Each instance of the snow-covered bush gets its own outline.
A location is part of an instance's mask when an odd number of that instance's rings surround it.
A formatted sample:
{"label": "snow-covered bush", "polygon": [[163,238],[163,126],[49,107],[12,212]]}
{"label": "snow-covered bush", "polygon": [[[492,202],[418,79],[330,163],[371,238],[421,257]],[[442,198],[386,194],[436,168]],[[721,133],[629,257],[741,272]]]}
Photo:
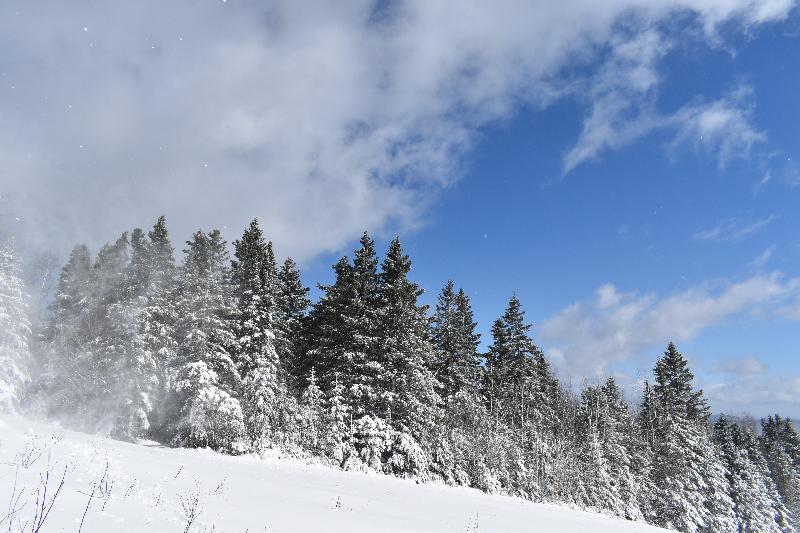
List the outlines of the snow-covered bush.
{"label": "snow-covered bush", "polygon": [[392,429],[383,419],[367,415],[365,415],[354,421],[354,427],[353,434],[355,447],[363,464],[369,468],[378,471],[383,471],[383,461],[390,449],[392,434]]}
{"label": "snow-covered bush", "polygon": [[185,412],[176,437],[176,443],[193,446],[206,446],[231,453],[242,453],[246,448],[244,443],[245,429],[241,405],[237,399],[215,385],[218,377],[203,361],[186,364],[176,387],[177,392],[186,395]]}
{"label": "snow-covered bush", "polygon": [[427,454],[420,444],[407,432],[400,432],[394,431],[391,436],[386,456],[384,467],[384,472],[401,477],[413,477],[419,479],[428,479],[430,476],[430,460]]}

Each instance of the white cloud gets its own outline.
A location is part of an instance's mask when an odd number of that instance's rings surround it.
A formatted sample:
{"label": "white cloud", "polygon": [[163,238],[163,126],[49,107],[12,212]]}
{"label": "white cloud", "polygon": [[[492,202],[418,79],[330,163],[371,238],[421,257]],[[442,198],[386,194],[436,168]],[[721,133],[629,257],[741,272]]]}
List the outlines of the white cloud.
{"label": "white cloud", "polygon": [[[730,219],[719,222],[716,226],[705,230],[699,230],[692,235],[692,239],[703,241],[713,240],[729,242],[735,242],[759,232],[768,226],[776,217],[773,215],[751,222],[735,219]],[[772,252],[768,253],[765,259],[768,259]]]}
{"label": "white cloud", "polygon": [[756,130],[752,123],[753,105],[749,102],[753,90],[746,86],[741,86],[721,99],[709,104],[690,105],[681,109],[669,120],[678,126],[679,130],[672,146],[689,143],[698,148],[710,151],[716,154],[720,168],[724,168],[728,162],[735,158],[748,157],[754,144],[766,141],[766,135]]}
{"label": "white cloud", "polygon": [[[4,193],[17,193],[14,208],[28,229],[49,242],[68,242],[79,238],[95,244],[134,224],[146,224],[166,212],[178,242],[199,224],[219,224],[231,240],[252,216],[259,216],[281,251],[304,257],[339,248],[365,228],[398,230],[419,225],[434,194],[458,177],[461,157],[471,149],[477,127],[511,116],[523,104],[546,105],[559,95],[574,95],[587,85],[575,76],[576,67],[594,69],[598,50],[613,49],[608,68],[602,69],[588,99],[596,102],[571,165],[627,142],[650,129],[648,109],[630,101],[654,93],[659,82],[658,61],[673,40],[700,33],[712,43],[719,24],[732,22],[747,31],[755,25],[784,18],[795,3],[791,0],[628,0],[560,2],[507,0],[453,4],[424,0],[382,3],[359,0],[351,2],[147,2],[72,4],[57,1],[0,5],[0,37],[2,82],[0,152]],[[753,136],[728,137],[728,133],[742,118],[712,103],[693,126],[686,116],[685,132],[703,131],[725,158]],[[693,21],[686,31],[659,29],[676,14]],[[630,111],[646,120],[633,128],[624,118]]]}
{"label": "white cloud", "polygon": [[[657,87],[655,64],[666,52],[666,45],[652,38],[642,43],[627,43],[639,47],[639,54],[632,55],[631,64],[621,65],[612,60],[608,68],[611,74],[600,76],[600,95],[592,98],[592,110],[575,145],[563,157],[565,171],[569,172],[586,161],[597,157],[604,151],[625,146],[657,130],[673,131],[674,136],[668,147],[674,152],[678,147],[689,145],[696,150],[713,154],[716,158],[719,168],[723,169],[733,159],[748,157],[754,145],[766,141],[766,135],[753,126],[752,88],[740,86],[717,100],[705,103],[689,104],[670,114],[659,113],[655,106],[655,91]],[[605,82],[606,77],[616,80],[611,84]]]}
{"label": "white cloud", "polygon": [[716,362],[712,367],[712,372],[726,374],[736,376],[750,376],[766,374],[768,370],[766,363],[756,356],[743,356],[745,357],[731,358]]}
{"label": "white cloud", "polygon": [[777,412],[784,416],[795,417],[800,417],[800,377],[795,376],[777,375],[769,373],[759,373],[752,375],[740,375],[731,380],[721,381],[709,379],[700,382],[706,396],[710,402],[715,412],[733,414],[751,414],[758,417]]}
{"label": "white cloud", "polygon": [[610,365],[625,361],[646,351],[663,347],[668,340],[680,341],[692,339],[708,328],[738,314],[754,310],[762,306],[774,307],[796,293],[800,287],[800,278],[784,280],[779,274],[756,275],[738,282],[720,286],[708,283],[699,284],[682,292],[661,298],[652,294],[620,293],[613,285],[603,285],[593,300],[574,303],[541,323],[539,333],[557,364],[574,376],[595,376],[605,373]]}
{"label": "white cloud", "polygon": [[776,245],[771,245],[755,258],[751,261],[750,266],[755,270],[760,270],[769,262],[773,255],[776,249]]}

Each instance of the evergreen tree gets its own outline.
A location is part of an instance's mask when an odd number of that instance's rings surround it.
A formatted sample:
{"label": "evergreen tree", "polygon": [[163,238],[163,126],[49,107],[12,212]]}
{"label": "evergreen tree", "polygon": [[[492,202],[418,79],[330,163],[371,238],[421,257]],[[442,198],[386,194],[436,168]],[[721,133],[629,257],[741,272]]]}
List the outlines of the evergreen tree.
{"label": "evergreen tree", "polygon": [[516,296],[512,296],[502,317],[496,320],[492,327],[493,344],[489,347],[486,357],[486,383],[485,388],[491,415],[506,421],[514,427],[521,428],[529,426],[541,429],[552,425],[556,418],[556,406],[560,400],[560,388],[543,353],[533,342],[528,333],[532,326],[524,322],[524,312]]}
{"label": "evergreen tree", "polygon": [[630,519],[638,519],[642,517],[638,504],[640,481],[635,473],[632,456],[635,452],[631,432],[633,423],[621,391],[613,378],[609,378],[602,386],[585,388],[581,395],[582,399],[579,421],[582,427],[581,435],[584,439],[582,449],[582,461],[585,466],[582,486],[584,502],[588,505]]}
{"label": "evergreen tree", "polygon": [[724,468],[709,437],[707,429],[707,407],[701,391],[694,391],[692,386],[693,376],[688,367],[688,362],[678,351],[674,344],[670,343],[662,358],[656,364],[653,397],[658,406],[658,416],[654,433],[654,453],[652,474],[657,493],[654,509],[657,524],[684,532],[707,531],[735,531],[735,517],[733,513],[733,503],[728,494]]}
{"label": "evergreen tree", "polygon": [[299,413],[300,421],[301,445],[306,449],[318,453],[322,451],[322,442],[324,435],[323,421],[325,416],[323,401],[324,402],[323,392],[318,386],[315,373],[313,368],[307,380],[308,384],[301,397]]}
{"label": "evergreen tree", "polygon": [[797,434],[790,420],[782,419],[778,414],[762,421],[762,434],[760,440],[761,450],[766,461],[771,478],[793,521],[797,522],[800,518],[800,459],[797,446]]}
{"label": "evergreen tree", "polygon": [[739,532],[769,532],[780,533],[788,530],[788,512],[783,505],[776,489],[769,476],[768,468],[757,446],[756,438],[752,433],[729,421],[723,416],[714,425],[714,440],[720,448],[726,469],[726,477],[729,483],[729,490],[734,506]]}
{"label": "evergreen tree", "polygon": [[441,395],[445,398],[449,398],[463,390],[469,389],[476,390],[481,360],[478,350],[480,335],[475,330],[477,324],[474,320],[471,306],[468,298],[462,288],[456,293],[451,279],[440,293],[432,323],[432,339],[436,348],[434,366],[436,376],[441,386]]}
{"label": "evergreen tree", "polygon": [[151,386],[149,401],[152,407],[148,416],[152,436],[167,440],[169,432],[168,408],[167,401],[174,386],[172,382],[178,349],[176,328],[178,324],[178,270],[176,266],[173,248],[164,216],[160,216],[147,236],[141,249],[137,252],[135,245],[131,264],[134,272],[141,271],[139,284],[143,284],[140,310],[138,322],[143,346],[142,367],[151,366],[154,370],[153,380],[147,384]]}
{"label": "evergreen tree", "polygon": [[356,319],[353,315],[353,302],[356,297],[353,268],[346,256],[342,257],[333,267],[335,274],[335,282],[330,285],[319,285],[323,294],[319,301],[314,304],[309,315],[304,356],[301,362],[301,372],[307,376],[314,367],[322,390],[330,390],[335,378],[344,389],[343,381],[337,377],[340,372],[346,376],[349,382],[356,371],[350,348],[354,345]]}
{"label": "evergreen tree", "polygon": [[50,321],[43,335],[45,356],[42,382],[39,387],[40,397],[45,399],[45,410],[51,415],[58,416],[73,412],[81,403],[81,395],[86,393],[90,385],[81,372],[80,368],[85,348],[89,318],[91,283],[91,255],[86,245],[76,245],[60,273],[53,301],[50,305]]}
{"label": "evergreen tree", "polygon": [[350,305],[350,311],[345,318],[350,322],[349,327],[352,332],[347,359],[353,364],[345,366],[339,376],[350,395],[355,414],[362,415],[375,415],[381,410],[379,406],[382,402],[380,386],[381,379],[385,379],[381,358],[377,352],[379,343],[381,299],[378,266],[379,260],[375,250],[375,243],[365,231],[360,240],[361,247],[354,252],[352,275],[354,293]]}
{"label": "evergreen tree", "polygon": [[176,329],[178,348],[175,376],[172,380],[174,393],[175,415],[173,443],[192,446],[207,446],[228,451],[239,451],[245,431],[241,406],[236,397],[241,381],[237,367],[231,355],[235,346],[234,323],[236,309],[229,279],[225,243],[217,229],[206,234],[198,230],[187,244],[186,257],[181,275],[177,306],[179,318]]}
{"label": "evergreen tree", "polygon": [[379,314],[381,306],[379,282],[377,269],[378,261],[373,241],[365,231],[360,241],[361,246],[355,253],[352,265],[345,256],[334,265],[336,280],[331,286],[320,286],[324,296],[313,306],[309,319],[307,348],[303,363],[303,373],[308,373],[312,366],[316,369],[321,388],[328,391],[336,378],[342,388],[344,400],[354,417],[377,414],[381,393],[376,387],[378,381],[385,378],[376,354],[379,340]]}
{"label": "evergreen tree", "polygon": [[234,288],[238,301],[236,356],[238,369],[243,378],[242,395],[245,425],[251,444],[258,450],[278,440],[286,420],[285,411],[289,402],[285,378],[275,346],[275,316],[277,312],[275,297],[277,280],[275,270],[274,256],[270,245],[265,241],[257,220],[253,220],[241,238],[234,243],[236,261],[232,261]]}
{"label": "evergreen tree", "polygon": [[339,381],[338,376],[334,376],[332,386],[328,392],[324,394],[324,405],[325,413],[323,418],[324,436],[324,453],[343,469],[355,454],[353,439],[353,430],[352,413],[345,400],[344,389]]}
{"label": "evergreen tree", "polygon": [[437,383],[430,369],[434,350],[429,338],[429,322],[427,316],[427,306],[420,306],[417,299],[424,293],[419,286],[408,279],[412,261],[403,252],[399,239],[395,238],[391,243],[382,267],[380,282],[382,306],[380,317],[380,346],[375,366],[379,371],[378,388],[383,391],[384,408],[394,428],[420,436],[430,432],[433,426],[439,401],[436,391]]}
{"label": "evergreen tree", "polygon": [[255,359],[267,353],[274,356],[260,363],[270,365],[269,371],[274,374],[277,381],[278,373],[278,362],[274,353],[274,315],[276,314],[274,278],[272,274],[268,248],[257,220],[253,220],[240,239],[234,242],[236,260],[232,261],[232,276],[235,296],[238,302],[236,362],[241,375],[245,376],[257,366]]}
{"label": "evergreen tree", "polygon": [[114,423],[113,432],[120,438],[135,438],[147,435],[151,427],[150,421],[153,411],[153,398],[156,393],[158,383],[155,360],[147,349],[143,331],[143,316],[147,303],[147,296],[150,280],[147,258],[147,242],[143,231],[137,228],[131,233],[130,248],[130,260],[122,277],[116,302],[107,306],[111,321],[114,325],[113,335],[116,339],[120,358],[117,373],[117,418]]}
{"label": "evergreen tree", "polygon": [[31,357],[29,349],[29,342],[31,327],[29,318],[27,297],[21,275],[21,265],[16,255],[13,240],[0,246],[0,410],[16,411],[22,398],[24,389],[30,381],[29,369]]}
{"label": "evergreen tree", "polygon": [[293,388],[298,388],[303,381],[303,366],[301,358],[301,353],[304,343],[304,330],[307,311],[310,305],[309,288],[302,284],[300,272],[292,258],[287,258],[282,265],[278,273],[278,291],[276,328],[278,332],[276,338],[278,355]]}

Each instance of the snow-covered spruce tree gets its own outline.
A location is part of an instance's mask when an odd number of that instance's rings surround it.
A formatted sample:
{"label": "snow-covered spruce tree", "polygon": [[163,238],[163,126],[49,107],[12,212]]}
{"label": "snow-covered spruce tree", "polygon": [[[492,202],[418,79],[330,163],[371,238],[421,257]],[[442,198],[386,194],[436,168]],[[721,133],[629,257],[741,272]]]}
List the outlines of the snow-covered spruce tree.
{"label": "snow-covered spruce tree", "polygon": [[237,299],[237,310],[235,360],[242,379],[241,395],[245,426],[251,444],[257,451],[276,443],[283,443],[293,429],[287,426],[294,420],[291,414],[296,410],[287,391],[286,380],[275,345],[275,317],[277,313],[276,299],[278,280],[271,245],[265,242],[257,220],[253,220],[240,239],[234,242],[236,260],[232,262],[234,289]]}
{"label": "snow-covered spruce tree", "polygon": [[325,429],[324,422],[325,416],[324,395],[318,385],[315,372],[313,368],[307,380],[308,384],[304,390],[300,400],[298,416],[300,439],[300,445],[305,449],[319,455],[324,453],[323,440],[325,436]]}
{"label": "snow-covered spruce tree", "polygon": [[146,303],[145,295],[149,281],[146,259],[146,238],[143,231],[137,228],[131,233],[130,246],[130,261],[126,266],[123,276],[119,281],[115,301],[105,305],[111,331],[110,335],[114,336],[118,354],[116,384],[115,390],[116,418],[113,423],[112,433],[119,438],[130,439],[147,435],[150,429],[150,415],[153,409],[152,398],[158,384],[155,363],[147,349],[142,332],[142,317]]}
{"label": "snow-covered spruce tree", "polygon": [[642,392],[642,400],[629,428],[627,433],[632,473],[638,485],[637,498],[637,506],[645,522],[656,523],[655,505],[657,501],[657,494],[652,473],[654,454],[655,431],[657,416],[656,402],[649,381],[645,379]]}
{"label": "snow-covered spruce tree", "polygon": [[654,504],[655,521],[659,525],[688,533],[703,531],[727,532],[736,530],[736,522],[724,469],[716,448],[711,440],[707,426],[708,408],[701,391],[694,391],[692,385],[693,377],[684,358],[671,342],[664,354],[658,361],[655,368],[655,383],[652,392],[658,411],[654,432],[652,477],[657,492]]}
{"label": "snow-covered spruce tree", "polygon": [[351,411],[344,398],[344,388],[335,375],[332,385],[327,392],[323,392],[324,398],[324,414],[322,420],[322,444],[323,453],[338,464],[341,468],[345,468],[356,453],[353,440],[353,425]]}
{"label": "snow-covered spruce tree", "polygon": [[360,240],[361,247],[354,252],[352,276],[353,292],[348,311],[344,318],[349,322],[350,338],[350,345],[346,347],[347,353],[345,361],[350,362],[339,372],[339,376],[349,395],[354,411],[354,416],[377,416],[380,411],[383,393],[381,382],[385,368],[381,365],[382,357],[378,352],[379,347],[381,299],[378,266],[379,261],[373,240],[365,231]]}
{"label": "snow-covered spruce tree", "polygon": [[378,344],[380,301],[379,282],[377,269],[378,261],[373,240],[365,232],[360,241],[361,246],[354,254],[355,258],[352,265],[345,256],[334,265],[336,279],[332,285],[321,287],[323,295],[310,312],[306,353],[303,362],[303,371],[307,374],[313,366],[316,370],[321,388],[326,391],[332,387],[334,380],[338,381],[343,390],[342,397],[355,420],[365,415],[377,415],[382,392],[378,387],[378,381],[384,378],[381,366],[376,355]]}
{"label": "snow-covered spruce tree", "polygon": [[49,322],[42,336],[42,363],[43,369],[40,383],[35,387],[38,398],[43,404],[43,409],[49,416],[60,416],[74,413],[80,404],[81,396],[89,392],[90,382],[84,378],[80,368],[85,353],[89,316],[91,281],[91,255],[86,245],[77,245],[73,249],[66,263],[60,273],[53,301],[49,306],[50,314]]}
{"label": "snow-covered spruce tree", "polygon": [[465,389],[475,390],[477,386],[481,359],[478,350],[480,335],[475,330],[477,324],[474,320],[472,309],[468,298],[462,288],[457,293],[450,279],[440,293],[432,321],[432,338],[435,348],[435,356],[433,366],[437,379],[441,385],[441,396],[446,399]]}
{"label": "snow-covered spruce tree", "polygon": [[486,354],[486,383],[485,388],[492,414],[505,420],[514,427],[520,428],[527,427],[543,428],[554,425],[556,419],[557,404],[560,400],[560,388],[543,353],[533,342],[528,333],[532,325],[524,322],[524,312],[516,296],[512,296],[502,317],[496,320],[492,328],[493,343]]}
{"label": "snow-covered spruce tree", "polygon": [[789,530],[788,514],[770,477],[766,463],[758,448],[756,437],[752,433],[729,421],[723,415],[714,425],[714,439],[721,450],[726,469],[726,475],[737,521],[739,532],[748,532],[781,533]]}
{"label": "snow-covered spruce tree", "polygon": [[502,317],[495,321],[492,328],[493,343],[487,351],[484,391],[490,415],[496,428],[506,424],[514,434],[516,445],[524,456],[525,469],[514,467],[509,470],[518,474],[512,481],[514,491],[523,496],[535,499],[562,499],[572,493],[573,473],[564,470],[574,468],[574,448],[561,430],[569,425],[565,419],[570,416],[568,405],[543,353],[533,342],[528,333],[531,326],[524,321],[524,313],[516,296],[512,296]]}
{"label": "snow-covered spruce tree", "polygon": [[236,397],[241,381],[238,370],[232,358],[235,342],[234,330],[236,307],[230,284],[225,243],[217,229],[207,234],[198,230],[187,244],[186,257],[181,273],[177,304],[178,320],[176,327],[178,351],[175,363],[175,377],[171,379],[176,407],[172,443],[186,446],[206,446],[233,453],[241,450],[245,433],[241,404]]}
{"label": "snow-covered spruce tree", "polygon": [[73,369],[76,377],[84,383],[84,388],[72,406],[79,418],[76,423],[88,430],[116,433],[120,403],[118,392],[126,384],[125,363],[132,339],[131,318],[128,313],[125,277],[129,260],[129,239],[126,231],[113,243],[104,245],[98,253],[90,273],[87,318],[83,324],[82,339],[82,350]]}
{"label": "snow-covered spruce tree", "polygon": [[23,396],[24,389],[30,381],[29,368],[31,361],[29,342],[31,327],[28,315],[28,302],[21,274],[21,264],[15,252],[14,241],[8,241],[0,247],[0,409],[9,412],[16,411]]}
{"label": "snow-covered spruce tree", "polygon": [[762,452],[767,464],[771,478],[783,502],[791,516],[790,519],[796,527],[800,521],[800,446],[798,446],[798,435],[790,419],[783,419],[778,414],[761,421],[762,433],[759,441]]}
{"label": "snow-covered spruce tree", "polygon": [[301,356],[304,344],[305,317],[310,305],[309,288],[302,284],[300,272],[292,258],[287,258],[282,265],[277,274],[278,278],[278,286],[276,326],[276,349],[282,365],[286,372],[291,390],[299,390],[304,379]]}
{"label": "snow-covered spruce tree", "polygon": [[475,331],[476,325],[469,300],[462,288],[456,292],[452,281],[448,281],[439,296],[435,312],[431,322],[431,335],[434,346],[434,360],[433,367],[443,401],[442,420],[437,426],[436,443],[432,451],[432,470],[445,482],[457,484],[472,484],[474,479],[486,477],[477,443],[485,438],[485,426],[488,418],[480,396],[480,380],[482,376],[481,359],[478,349],[480,335]]}
{"label": "snow-covered spruce tree", "polygon": [[[340,388],[344,389],[344,380],[339,379],[339,371],[349,376],[355,372],[350,361],[350,348],[354,342],[353,338],[355,333],[352,327],[356,322],[351,315],[352,311],[351,303],[355,297],[355,289],[353,268],[347,257],[341,257],[333,267],[335,274],[335,282],[330,285],[319,285],[323,295],[312,307],[308,317],[306,332],[306,340],[300,363],[300,369],[304,377],[309,375],[313,367],[322,391],[328,391],[336,380],[339,384]],[[343,391],[342,401],[348,402]]]}
{"label": "snow-covered spruce tree", "polygon": [[170,440],[169,420],[170,408],[168,401],[173,386],[171,380],[174,376],[174,366],[177,350],[176,326],[178,321],[177,301],[178,273],[173,248],[166,224],[165,216],[160,216],[156,222],[138,254],[134,249],[131,267],[138,279],[135,290],[139,304],[138,324],[144,351],[141,367],[153,370],[155,375],[149,376],[142,370],[141,378],[151,390],[142,389],[150,395],[147,399],[151,407],[148,416],[150,435],[160,440]]}
{"label": "snow-covered spruce tree", "polygon": [[578,419],[580,435],[582,475],[579,487],[579,501],[585,505],[614,515],[632,519],[641,519],[642,515],[638,507],[638,496],[639,484],[632,467],[630,432],[632,420],[620,389],[613,378],[609,378],[602,386],[585,387],[581,395],[581,407]]}
{"label": "snow-covered spruce tree", "polygon": [[403,475],[422,475],[427,473],[429,457],[419,448],[433,443],[433,431],[439,415],[440,399],[436,391],[438,384],[431,369],[434,351],[429,332],[430,324],[427,315],[427,306],[418,305],[418,299],[424,291],[407,278],[412,266],[408,256],[404,254],[399,238],[394,238],[391,242],[381,270],[380,279],[381,309],[379,316],[380,340],[374,369],[378,370],[376,384],[382,394],[378,405],[378,415],[385,417],[396,432],[393,436],[388,468],[392,472]]}

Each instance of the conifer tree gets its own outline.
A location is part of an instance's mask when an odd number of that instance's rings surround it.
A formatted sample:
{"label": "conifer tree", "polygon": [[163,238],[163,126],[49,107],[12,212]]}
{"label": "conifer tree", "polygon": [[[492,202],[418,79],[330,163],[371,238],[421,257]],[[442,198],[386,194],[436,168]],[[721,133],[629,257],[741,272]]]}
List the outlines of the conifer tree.
{"label": "conifer tree", "polygon": [[467,389],[475,390],[477,386],[480,366],[480,357],[478,350],[480,335],[475,330],[477,324],[474,320],[471,306],[468,298],[461,288],[456,294],[453,282],[449,280],[439,296],[432,322],[432,339],[436,348],[434,366],[436,376],[441,386],[441,395],[445,398],[449,398],[461,391]]}
{"label": "conifer tree", "polygon": [[87,429],[120,434],[118,416],[126,398],[118,393],[126,384],[125,368],[128,350],[133,343],[131,323],[125,286],[129,259],[129,241],[127,231],[114,242],[104,245],[97,254],[91,273],[91,286],[89,306],[89,318],[86,323],[87,328],[84,334],[84,351],[79,358],[78,371],[85,381],[84,399],[80,404],[81,424]]}
{"label": "conifer tree", "polygon": [[381,301],[379,358],[374,362],[381,372],[377,385],[380,390],[384,391],[383,400],[394,427],[402,431],[408,431],[416,435],[423,435],[433,428],[439,401],[436,391],[437,383],[431,369],[434,349],[429,337],[429,325],[426,306],[420,306],[417,299],[424,293],[419,286],[408,279],[412,261],[403,252],[399,238],[394,238],[390,244],[380,276]]}
{"label": "conifer tree", "polygon": [[290,406],[285,377],[275,345],[276,341],[275,328],[278,311],[276,303],[277,283],[274,258],[271,245],[265,241],[257,220],[253,220],[240,239],[234,243],[236,259],[232,263],[234,289],[238,302],[235,354],[238,368],[242,378],[242,398],[245,425],[251,444],[258,450],[279,440],[289,428],[284,426],[290,418],[286,413]]}
{"label": "conifer tree", "polygon": [[760,446],[768,467],[771,478],[795,525],[800,521],[800,459],[797,446],[797,434],[790,420],[781,418],[778,414],[762,420],[762,434],[760,438]]}
{"label": "conifer tree", "polygon": [[330,391],[324,393],[324,407],[325,411],[323,419],[324,435],[324,453],[333,460],[343,469],[355,454],[353,439],[353,423],[351,410],[345,401],[344,389],[335,374]]}
{"label": "conifer tree", "polygon": [[217,229],[206,234],[198,230],[188,244],[180,282],[176,334],[178,341],[177,369],[174,384],[176,415],[173,442],[191,446],[207,446],[228,451],[240,450],[245,431],[241,406],[236,396],[241,380],[232,356],[235,344],[234,327],[236,309],[229,279],[225,243]]}
{"label": "conifer tree", "polygon": [[278,355],[293,388],[297,389],[303,381],[303,367],[301,355],[304,344],[304,333],[306,313],[310,305],[309,288],[302,284],[300,272],[292,258],[287,258],[282,265],[278,273],[278,290],[276,327],[278,331],[276,338]]}
{"label": "conifer tree", "polygon": [[344,389],[343,380],[338,378],[339,372],[346,376],[350,382],[355,371],[351,348],[354,344],[356,318],[353,315],[353,301],[356,297],[353,268],[346,256],[342,257],[333,267],[335,274],[335,282],[330,285],[320,285],[323,295],[313,306],[308,319],[305,348],[301,362],[302,375],[309,375],[313,366],[322,389],[326,391],[331,388],[335,379]]}
{"label": "conifer tree", "polygon": [[45,357],[40,395],[46,402],[45,409],[50,415],[58,416],[73,412],[79,403],[79,395],[88,390],[89,383],[85,381],[79,367],[84,353],[89,317],[91,285],[91,255],[86,245],[76,245],[60,273],[53,301],[49,306],[50,320],[44,334]]}
{"label": "conifer tree", "polygon": [[146,307],[150,278],[147,260],[147,242],[143,231],[137,228],[131,233],[130,246],[130,259],[120,283],[116,303],[106,305],[115,327],[112,334],[120,349],[116,390],[117,418],[114,422],[113,432],[117,437],[129,439],[144,436],[150,431],[154,397],[157,392],[158,381],[155,360],[147,348],[144,335],[143,318]]}
{"label": "conifer tree", "polygon": [[654,509],[658,525],[687,532],[702,531],[735,531],[735,517],[733,513],[733,503],[728,494],[724,468],[708,435],[707,424],[708,409],[701,391],[694,391],[692,386],[693,376],[688,367],[688,362],[671,342],[664,354],[656,364],[653,397],[658,406],[658,416],[654,433],[654,453],[652,474],[657,493]]}
{"label": "conifer tree", "polygon": [[379,338],[380,287],[377,269],[378,263],[374,242],[365,231],[360,241],[361,247],[355,251],[353,264],[344,256],[334,266],[336,278],[332,285],[322,286],[323,296],[313,307],[309,319],[307,348],[303,363],[303,373],[308,373],[312,366],[316,369],[321,388],[328,391],[336,379],[342,388],[343,401],[350,407],[353,418],[377,414],[377,406],[380,400],[380,391],[374,388],[379,379],[386,379],[376,356]]}
{"label": "conifer tree", "polygon": [[770,478],[767,466],[758,448],[755,436],[735,423],[731,423],[723,415],[714,425],[714,440],[720,448],[726,469],[726,477],[729,483],[729,491],[734,504],[734,508],[739,532],[770,532],[779,533],[789,530],[788,512],[784,506],[776,489]]}
{"label": "conifer tree", "polygon": [[632,464],[633,444],[631,438],[632,420],[620,389],[613,378],[609,378],[602,386],[585,388],[581,396],[581,409],[579,419],[583,439],[582,448],[582,461],[585,466],[582,487],[585,504],[631,519],[638,519],[642,517],[638,504],[640,486]]}
{"label": "conifer tree", "polygon": [[323,393],[317,384],[316,375],[313,368],[307,380],[308,384],[304,390],[301,397],[299,410],[301,441],[301,445],[306,449],[318,453],[322,451],[322,440],[324,436],[324,430],[323,423],[325,415],[323,402],[324,402]]}
{"label": "conifer tree", "polygon": [[144,353],[143,357],[154,369],[155,374],[149,399],[152,407],[149,417],[151,435],[157,438],[168,438],[167,401],[173,388],[174,369],[178,350],[176,329],[178,324],[178,275],[173,248],[164,216],[160,216],[148,233],[142,249],[132,257],[132,268],[142,271],[140,283],[143,283],[141,300],[142,306],[139,316],[139,329],[141,333]]}
{"label": "conifer tree", "polygon": [[[240,374],[245,377],[256,365],[255,358],[268,352],[274,352],[274,316],[276,312],[274,282],[267,245],[257,221],[253,220],[240,239],[234,242],[235,258],[232,262],[232,277],[235,295],[238,303],[236,361]],[[261,361],[270,365],[269,371],[278,376],[278,362],[274,355],[269,362]]]}
{"label": "conifer tree", "polygon": [[29,346],[31,327],[28,315],[28,302],[21,274],[21,263],[16,255],[13,240],[0,246],[0,410],[13,412],[17,410],[25,388],[30,381],[29,369],[31,361]]}
{"label": "conifer tree", "polygon": [[555,421],[555,408],[560,391],[558,383],[553,375],[543,353],[533,342],[528,333],[532,326],[524,322],[524,312],[516,296],[512,296],[502,317],[496,320],[492,327],[493,342],[486,355],[486,383],[485,388],[491,414],[507,421],[514,427],[521,428],[530,425],[541,429]]}
{"label": "conifer tree", "polygon": [[348,358],[351,362],[339,376],[351,395],[356,414],[376,415],[380,408],[382,391],[377,388],[381,380],[385,379],[384,368],[381,363],[384,358],[377,353],[380,333],[380,321],[381,299],[378,266],[379,260],[375,250],[374,240],[365,231],[360,240],[361,247],[354,252],[352,275],[354,293],[350,305],[351,309],[345,319],[352,321],[350,327],[352,332],[351,343],[348,347]]}

